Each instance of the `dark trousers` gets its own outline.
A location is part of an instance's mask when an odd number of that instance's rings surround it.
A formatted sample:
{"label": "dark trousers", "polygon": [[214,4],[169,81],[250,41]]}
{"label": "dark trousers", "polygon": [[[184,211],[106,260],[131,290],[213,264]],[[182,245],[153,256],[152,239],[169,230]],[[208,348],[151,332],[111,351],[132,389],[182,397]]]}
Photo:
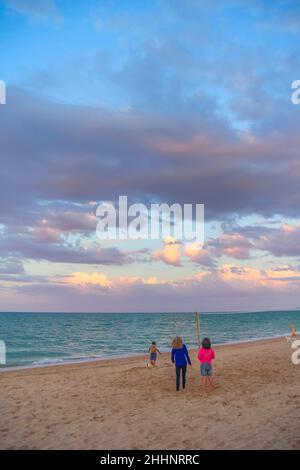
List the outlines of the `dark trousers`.
{"label": "dark trousers", "polygon": [[176,366],[176,387],[177,391],[179,390],[180,382],[180,374],[182,370],[182,387],[185,388],[186,382],[186,366]]}

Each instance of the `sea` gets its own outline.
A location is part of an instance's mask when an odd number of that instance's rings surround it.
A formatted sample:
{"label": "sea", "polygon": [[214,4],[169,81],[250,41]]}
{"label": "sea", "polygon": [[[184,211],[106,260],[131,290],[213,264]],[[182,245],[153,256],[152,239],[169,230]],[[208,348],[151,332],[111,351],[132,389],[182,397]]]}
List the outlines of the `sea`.
{"label": "sea", "polygon": [[[151,341],[156,341],[161,352],[170,351],[172,339],[177,335],[181,336],[189,348],[197,347],[197,340],[195,316],[194,312],[169,313],[44,313],[0,312],[0,362],[6,362],[0,365],[0,370],[17,367],[33,367],[64,363],[71,363],[146,354]],[[200,337],[208,336],[214,345],[228,343],[235,343],[290,335],[293,323],[296,330],[300,330],[300,310],[289,310],[285,311],[233,312],[200,313]],[[4,359],[4,349],[6,354]]]}

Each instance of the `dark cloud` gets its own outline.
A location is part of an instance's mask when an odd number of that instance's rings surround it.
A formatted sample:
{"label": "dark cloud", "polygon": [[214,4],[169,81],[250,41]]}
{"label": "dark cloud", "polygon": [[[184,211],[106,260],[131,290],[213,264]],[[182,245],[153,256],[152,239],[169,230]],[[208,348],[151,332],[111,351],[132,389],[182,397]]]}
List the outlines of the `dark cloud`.
{"label": "dark cloud", "polygon": [[[294,225],[284,224],[282,227],[278,228],[267,229],[263,232],[262,230],[256,233],[253,231],[249,234],[252,238],[257,249],[266,251],[271,254],[277,257],[281,257],[285,256],[292,257],[300,257],[300,225]],[[247,227],[244,233],[247,232]]]}
{"label": "dark cloud", "polygon": [[[225,256],[239,260],[249,260],[254,258],[254,254],[260,251],[278,258],[283,257],[293,257],[295,258],[300,256],[300,225],[283,224],[279,227],[262,226],[256,225],[242,227],[235,223],[229,225],[218,237],[207,240],[202,249],[192,251],[187,254],[193,262],[203,266],[213,267],[217,265],[217,261],[221,256]],[[280,269],[288,269],[286,268],[277,268]]]}
{"label": "dark cloud", "polygon": [[18,257],[24,259],[46,260],[51,262],[60,263],[75,263],[101,265],[121,265],[127,263],[133,262],[134,258],[129,254],[123,253],[118,249],[113,247],[105,248],[100,247],[95,244],[91,247],[86,249],[81,246],[74,246],[68,245],[61,240],[59,243],[54,243],[48,239],[46,240],[37,238],[32,234],[14,235],[10,233],[0,237],[0,254],[3,256]]}
{"label": "dark cloud", "polygon": [[281,134],[279,130],[264,137],[242,135],[229,129],[227,125],[204,118],[197,122],[181,120],[179,116],[169,119],[153,117],[134,113],[110,113],[100,109],[71,106],[47,102],[14,89],[9,89],[9,101],[0,117],[1,149],[2,159],[5,163],[1,173],[1,210],[4,222],[19,221],[38,214],[42,216],[41,202],[86,203],[90,200],[115,200],[119,194],[126,194],[134,200],[158,199],[168,202],[200,202],[206,204],[206,218],[226,218],[233,214],[243,215],[252,213],[294,215],[299,215],[300,199],[298,188],[300,166],[298,157],[299,133],[295,131],[299,120],[291,113],[289,136]]}
{"label": "dark cloud", "polygon": [[243,260],[249,259],[250,255],[250,251],[254,248],[254,244],[249,240],[245,237],[234,232],[230,234],[221,234],[218,238],[209,240],[206,245],[206,246],[212,257],[219,257],[223,255],[233,258]]}
{"label": "dark cloud", "polygon": [[[299,133],[293,132],[300,118],[291,113],[290,127],[287,133],[287,115],[282,133],[278,121],[276,134],[266,132],[265,136],[235,132],[220,118],[213,120],[215,111],[205,99],[206,112],[195,120],[187,114],[172,116],[132,112],[109,112],[103,109],[74,106],[46,101],[19,89],[9,88],[7,105],[1,108],[0,123],[1,151],[0,200],[1,222],[6,228],[0,239],[0,248],[2,255],[32,259],[43,259],[54,262],[117,265],[132,262],[133,257],[115,248],[104,248],[92,246],[89,250],[67,243],[67,234],[79,234],[83,237],[92,234],[96,228],[95,209],[97,200],[116,200],[121,193],[129,196],[129,202],[139,201],[147,203],[158,200],[170,203],[205,203],[206,218],[226,220],[239,216],[252,214],[298,216],[300,204],[298,185],[300,173],[299,154]],[[293,233],[268,231],[267,238],[263,238],[267,229],[255,227],[244,233],[244,238],[224,237],[208,241],[205,250],[190,259],[204,266],[214,267],[217,259],[224,254],[237,259],[247,259],[252,248],[266,251],[277,256],[299,256],[298,230]]]}
{"label": "dark cloud", "polygon": [[[259,250],[264,251],[276,257],[300,257],[300,228],[299,224],[294,224],[282,223],[280,227],[265,226],[261,225],[245,226],[241,227],[236,224],[230,226],[225,229],[225,238],[227,237],[233,241],[233,245],[239,246],[239,239],[241,244],[246,246],[248,244],[249,250]],[[218,245],[220,242],[215,240],[210,243],[214,246]],[[280,223],[276,220],[276,224]]]}

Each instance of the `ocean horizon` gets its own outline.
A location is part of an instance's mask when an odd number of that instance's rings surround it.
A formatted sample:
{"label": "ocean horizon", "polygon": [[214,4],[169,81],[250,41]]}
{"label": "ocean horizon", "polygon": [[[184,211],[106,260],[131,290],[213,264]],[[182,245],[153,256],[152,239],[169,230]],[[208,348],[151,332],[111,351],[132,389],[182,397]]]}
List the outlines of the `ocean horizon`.
{"label": "ocean horizon", "polygon": [[[0,340],[4,341],[6,346],[6,364],[0,366],[2,370],[13,367],[34,367],[45,365],[69,363],[130,356],[147,353],[150,342],[155,340],[162,352],[170,351],[172,338],[177,335],[182,336],[186,344],[191,348],[197,347],[197,339],[194,312],[171,313],[167,312],[139,313],[69,313],[53,312],[49,313],[29,312],[0,312]],[[233,343],[278,337],[290,334],[293,322],[299,330],[300,318],[300,310],[279,311],[227,312],[213,312],[201,313],[201,338],[209,335],[214,345],[220,344]]]}

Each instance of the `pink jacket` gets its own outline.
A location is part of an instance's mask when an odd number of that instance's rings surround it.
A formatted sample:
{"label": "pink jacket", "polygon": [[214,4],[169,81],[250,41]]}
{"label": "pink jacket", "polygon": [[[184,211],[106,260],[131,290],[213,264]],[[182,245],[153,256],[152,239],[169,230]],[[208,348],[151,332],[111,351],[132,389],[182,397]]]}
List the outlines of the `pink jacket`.
{"label": "pink jacket", "polygon": [[203,347],[199,350],[198,354],[198,358],[199,362],[204,363],[211,363],[214,358],[215,360],[215,354],[213,349],[204,349]]}

